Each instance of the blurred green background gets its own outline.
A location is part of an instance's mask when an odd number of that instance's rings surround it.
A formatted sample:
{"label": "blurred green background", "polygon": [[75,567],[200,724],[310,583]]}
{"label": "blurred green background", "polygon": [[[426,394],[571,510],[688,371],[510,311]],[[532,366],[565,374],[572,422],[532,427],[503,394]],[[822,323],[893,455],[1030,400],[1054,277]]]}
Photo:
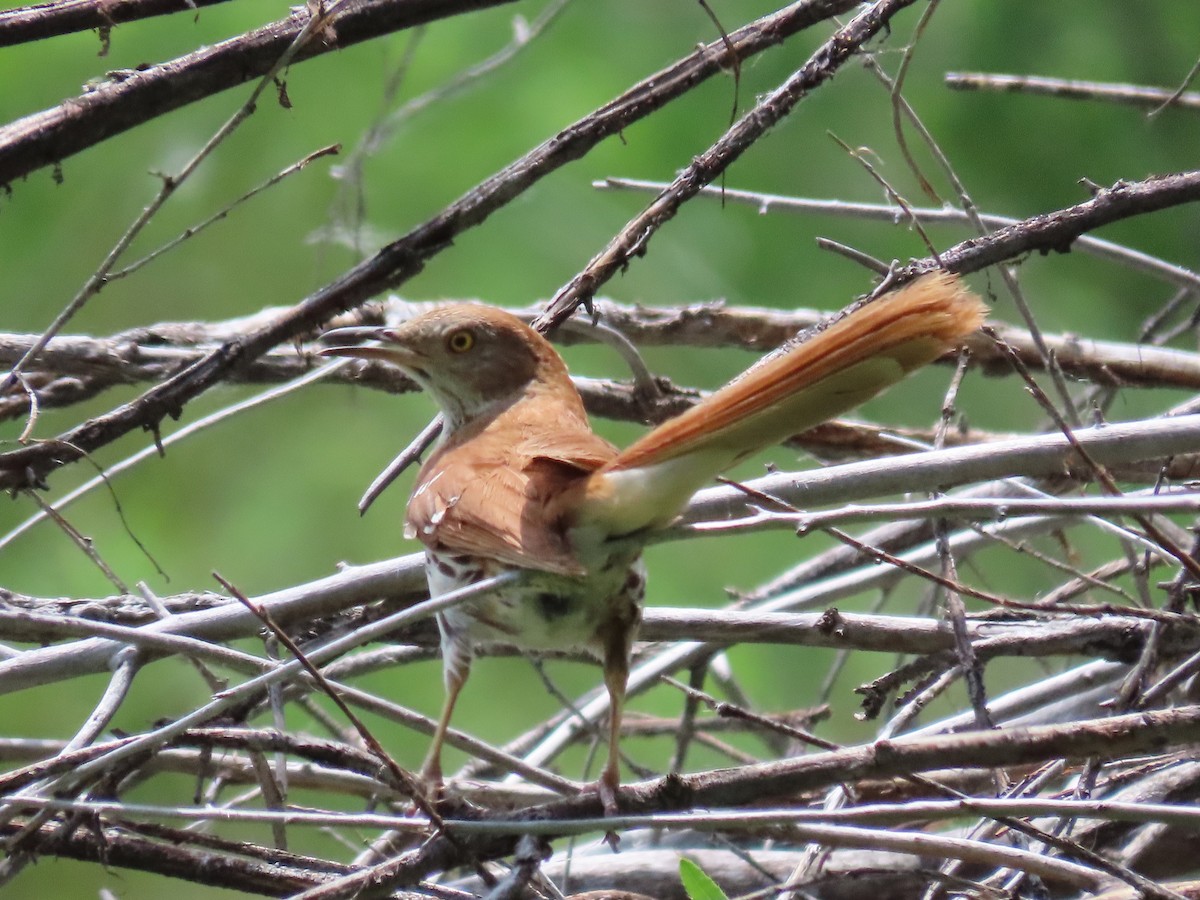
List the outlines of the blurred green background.
{"label": "blurred green background", "polygon": [[[171,577],[162,579],[124,531],[110,495],[98,490],[66,513],[128,584],[145,579],[158,594],[214,587],[214,569],[252,595],[326,575],[341,561],[366,562],[413,550],[399,532],[411,472],[360,520],[354,505],[366,484],[432,413],[425,397],[394,398],[347,387],[315,386],[215,427],[112,481],[129,525]],[[1200,8],[1175,2],[1064,4],[1009,0],[942,4],[920,43],[905,90],[983,211],[1022,217],[1086,199],[1081,177],[1100,184],[1195,167],[1198,129],[1194,113],[1170,111],[1152,119],[1133,107],[947,90],[940,80],[947,71],[1005,72],[1176,87],[1194,63]],[[394,239],[532,146],[716,34],[700,6],[686,0],[575,0],[544,34],[503,68],[407,121],[365,164],[366,233],[373,246]],[[735,83],[719,77],[550,177],[436,258],[401,291],[408,299],[471,298],[521,306],[552,295],[647,201],[642,195],[595,191],[590,183],[605,175],[668,180],[727,128]],[[542,3],[517,3],[349,48],[294,68],[286,75],[291,110],[265,95],[254,116],[200,168],[136,243],[130,259],[149,251],[304,155],[333,142],[352,149],[387,108],[383,85],[411,51],[397,103],[437,87],[509,42],[516,17],[534,18]],[[156,172],[175,172],[248,95],[248,85],[189,106],[63,162],[61,184],[43,169],[0,195],[0,331],[38,332],[47,326],[157,190]],[[66,330],[99,335],[164,321],[218,320],[294,303],[337,276],[359,258],[347,245],[320,239],[339,230],[346,183],[333,177],[346,154],[319,161],[135,275],[106,287]],[[733,304],[838,308],[870,285],[863,270],[815,248],[818,234],[852,244],[884,260],[924,256],[921,240],[906,227],[776,213],[700,200],[689,205],[603,293],[623,302],[665,305],[724,299]],[[829,136],[869,150],[871,160],[913,203],[924,204],[895,147],[887,91],[860,65],[851,63],[728,171],[727,186],[809,197],[881,202],[880,187]],[[200,11],[117,27],[105,59],[95,33],[0,49],[0,122],[58,104],[105,71],[164,61],[286,15],[284,4],[239,0]],[[1173,290],[1105,262],[1073,254],[1025,260],[1021,277],[1045,329],[1127,340]],[[725,587],[752,588],[827,544],[780,534],[664,546],[650,551],[651,605],[721,604]],[[39,596],[105,597],[114,589],[64,535],[45,523],[0,552],[0,586]],[[495,741],[510,738],[557,707],[527,663],[486,660],[479,664],[454,721]],[[762,710],[781,710],[813,704],[832,654],[760,647],[732,653],[746,689]],[[0,699],[0,735],[67,737],[89,713],[106,680],[100,676]],[[94,897],[101,886],[125,898],[161,897],[161,879],[44,859],[5,889],[5,897]],[[133,732],[202,703],[208,692],[191,670],[172,661],[143,672],[116,725]],[[1196,266],[1200,218],[1194,208],[1148,216],[1106,229],[1102,235],[1185,266]],[[967,380],[960,403],[974,427],[1031,430],[1041,418],[1016,386]],[[737,97],[740,110],[787,78],[829,32],[820,27],[746,63]],[[864,412],[888,424],[924,426],[935,422],[948,373],[925,372]],[[648,361],[680,383],[712,388],[750,362],[750,355],[653,348]],[[845,741],[871,733],[854,719],[853,686],[884,671],[891,660],[858,655],[838,683],[828,736]],[[363,684],[432,714],[440,701],[440,670],[433,664]],[[49,437],[138,393],[127,387],[75,409],[43,411],[35,436]],[[1018,597],[1037,596],[1041,571],[983,559],[979,571]],[[924,4],[899,16],[879,58],[893,72]],[[417,764],[426,740],[380,723],[379,734],[405,764]],[[241,387],[217,390],[186,407],[181,425],[254,393]],[[729,30],[773,7],[747,0],[709,0]],[[568,351],[577,372],[621,375],[621,365],[601,350]],[[568,695],[598,684],[597,669],[560,664],[550,671]],[[1118,419],[1164,408],[1179,398],[1130,394],[1113,412]],[[106,466],[145,446],[150,437],[134,433],[94,457]],[[81,463],[51,477],[51,501],[95,472]],[[28,498],[0,504],[0,534],[35,512]],[[666,694],[634,702],[637,710],[673,715],[678,697]],[[665,743],[629,748],[661,766],[670,748]],[[940,248],[968,236],[957,228],[930,231]],[[171,885],[177,898],[217,896],[214,890]],[[601,426],[618,443],[639,431],[631,425]],[[0,436],[10,447],[25,423],[7,422]],[[769,455],[784,468],[800,464],[783,450]],[[1006,298],[995,317],[1017,320]],[[841,607],[867,608],[873,596]]]}

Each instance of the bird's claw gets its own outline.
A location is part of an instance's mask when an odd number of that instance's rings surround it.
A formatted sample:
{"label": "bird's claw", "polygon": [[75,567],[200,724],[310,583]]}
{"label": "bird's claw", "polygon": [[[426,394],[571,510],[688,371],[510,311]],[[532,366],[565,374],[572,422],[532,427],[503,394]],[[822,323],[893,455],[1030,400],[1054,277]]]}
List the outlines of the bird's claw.
{"label": "bird's claw", "polygon": [[[607,772],[599,780],[597,785],[599,797],[605,817],[615,817],[620,813],[617,800],[617,789],[620,783]],[[620,836],[614,831],[610,830],[605,833],[604,841],[616,853],[619,849]]]}

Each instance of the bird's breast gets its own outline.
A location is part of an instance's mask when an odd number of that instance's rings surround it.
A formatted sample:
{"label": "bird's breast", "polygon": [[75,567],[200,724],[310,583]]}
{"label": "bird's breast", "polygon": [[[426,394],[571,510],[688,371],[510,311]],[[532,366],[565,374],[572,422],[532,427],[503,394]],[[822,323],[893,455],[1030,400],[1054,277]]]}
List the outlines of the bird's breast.
{"label": "bird's breast", "polygon": [[[640,558],[623,556],[580,577],[523,569],[522,577],[498,590],[445,611],[440,617],[444,635],[453,641],[506,643],[533,650],[597,650],[598,633],[616,621],[632,625],[640,619],[640,607],[645,591],[644,567]],[[431,595],[436,596],[500,571],[487,560],[431,555],[426,568]]]}

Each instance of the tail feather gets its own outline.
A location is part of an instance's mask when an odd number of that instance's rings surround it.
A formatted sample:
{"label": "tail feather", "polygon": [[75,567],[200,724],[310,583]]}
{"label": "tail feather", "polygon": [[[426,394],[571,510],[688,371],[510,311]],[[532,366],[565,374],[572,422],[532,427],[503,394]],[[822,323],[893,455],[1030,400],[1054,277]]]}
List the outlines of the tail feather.
{"label": "tail feather", "polygon": [[937,271],[849,312],[809,338],[783,347],[686,412],[647,433],[592,476],[587,490],[588,521],[607,521],[615,535],[672,520],[695,491],[739,459],[860,405],[910,372],[936,359],[981,325],[987,307],[952,274]]}

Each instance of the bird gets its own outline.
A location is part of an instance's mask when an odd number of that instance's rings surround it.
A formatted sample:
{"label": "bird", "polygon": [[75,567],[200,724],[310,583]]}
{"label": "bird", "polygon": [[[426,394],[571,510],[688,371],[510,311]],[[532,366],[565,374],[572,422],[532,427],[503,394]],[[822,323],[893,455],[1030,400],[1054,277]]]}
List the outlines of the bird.
{"label": "bird", "polygon": [[378,343],[324,347],[322,355],[382,361],[400,368],[435,399],[443,417],[443,432],[417,475],[407,507],[404,534],[423,543],[429,593],[434,597],[515,569],[521,575],[497,589],[438,613],[445,693],[443,707],[420,774],[423,784],[440,789],[442,744],[478,644],[507,643],[525,650],[584,650],[599,658],[610,702],[606,762],[596,785],[604,812],[618,811],[620,729],[631,656],[647,585],[641,551],[654,531],[671,525],[694,493],[741,459],[860,405],[910,372],[953,350],[982,323],[987,307],[956,275],[937,269],[844,312],[823,326],[792,340],[679,415],[655,427],[622,451],[594,432],[563,359],[545,337],[510,313],[480,304],[443,304],[392,327],[337,329],[324,335],[336,344],[340,331]]}

